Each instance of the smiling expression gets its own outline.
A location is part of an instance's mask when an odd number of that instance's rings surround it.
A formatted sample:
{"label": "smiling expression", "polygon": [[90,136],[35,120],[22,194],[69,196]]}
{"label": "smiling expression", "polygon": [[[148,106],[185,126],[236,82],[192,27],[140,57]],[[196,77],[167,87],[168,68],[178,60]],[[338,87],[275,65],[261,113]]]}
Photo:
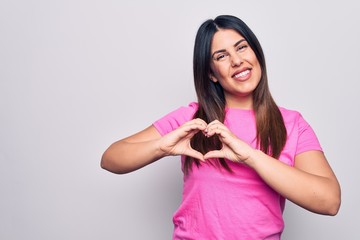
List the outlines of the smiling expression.
{"label": "smiling expression", "polygon": [[212,40],[211,51],[212,56],[211,63],[211,72],[210,77],[213,82],[219,82],[224,91],[227,107],[231,107],[251,109],[252,107],[252,94],[260,81],[261,75],[261,67],[254,52],[242,35],[233,30],[227,29],[221,29],[215,33]]}

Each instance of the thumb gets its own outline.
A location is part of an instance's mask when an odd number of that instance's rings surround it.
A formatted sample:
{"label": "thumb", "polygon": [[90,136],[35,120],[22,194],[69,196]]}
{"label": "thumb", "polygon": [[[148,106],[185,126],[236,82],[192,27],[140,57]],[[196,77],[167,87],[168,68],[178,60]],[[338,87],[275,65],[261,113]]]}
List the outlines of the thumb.
{"label": "thumb", "polygon": [[199,161],[204,161],[204,155],[201,153],[195,150],[191,149],[189,150],[184,154],[190,157],[191,157],[201,160]]}
{"label": "thumb", "polygon": [[205,161],[206,159],[215,158],[223,158],[225,157],[223,151],[219,150],[212,150],[214,151],[210,151],[205,154],[204,157]]}

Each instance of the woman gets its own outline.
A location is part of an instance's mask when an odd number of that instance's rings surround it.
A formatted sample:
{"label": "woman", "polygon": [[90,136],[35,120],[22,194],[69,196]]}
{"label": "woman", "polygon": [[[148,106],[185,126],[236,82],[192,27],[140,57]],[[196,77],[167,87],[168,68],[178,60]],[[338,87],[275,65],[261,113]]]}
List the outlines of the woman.
{"label": "woman", "polygon": [[198,101],[173,111],[142,131],[112,144],[103,154],[101,165],[104,169],[116,173],[129,173],[166,156],[182,155],[182,163],[184,174],[184,186],[182,203],[173,218],[174,226],[173,239],[280,239],[284,226],[282,215],[286,199],[312,212],[329,215],[336,215],[340,206],[340,186],[325,157],[314,131],[298,112],[278,107],[271,96],[268,85],[265,61],[262,49],[256,37],[246,24],[236,17],[225,15],[203,22],[197,33],[194,50],[194,79]]}

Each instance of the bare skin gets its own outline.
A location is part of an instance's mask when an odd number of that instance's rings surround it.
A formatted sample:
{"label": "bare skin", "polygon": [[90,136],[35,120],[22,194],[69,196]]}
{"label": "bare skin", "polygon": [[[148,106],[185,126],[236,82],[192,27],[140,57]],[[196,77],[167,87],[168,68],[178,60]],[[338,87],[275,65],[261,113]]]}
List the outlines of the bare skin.
{"label": "bare skin", "polygon": [[[200,119],[192,119],[168,134],[161,136],[154,126],[150,126],[142,131],[114,143],[104,152],[101,162],[102,168],[115,173],[122,174],[134,171],[167,156],[186,155],[205,161],[211,158],[224,158],[240,164],[245,164],[254,169],[265,182],[282,196],[307,210],[321,214],[330,215],[336,215],[340,207],[341,201],[341,195],[340,186],[324,154],[319,151],[307,151],[295,156],[295,163],[294,167],[289,166],[260,151],[253,148],[233,134],[224,124],[216,120],[208,124]],[[212,50],[214,57],[214,61],[211,65],[212,73],[209,77],[212,81],[220,83],[224,89],[227,106],[246,109],[252,109],[252,93],[259,82],[261,75],[261,69],[254,53],[240,35],[232,30],[220,30],[214,36],[212,44]],[[190,147],[190,139],[198,132],[202,132],[207,137],[217,135],[222,143],[222,149],[208,152],[204,155]]]}
{"label": "bare skin", "polygon": [[[153,125],[136,134],[112,144],[105,152],[102,157],[101,166],[105,169],[112,172],[121,174],[134,171],[164,157],[184,154],[190,156],[206,161],[206,159],[223,157],[240,164],[245,164],[253,168],[262,178],[265,182],[284,197],[298,205],[313,212],[329,215],[336,215],[340,206],[340,186],[323,153],[319,151],[310,151],[299,154],[295,158],[295,166],[291,167],[253,148],[230,132],[227,127],[217,120],[207,125],[202,119],[194,119],[184,124],[177,129],[162,137],[160,135]],[[218,135],[223,144],[223,148],[219,150],[208,152],[204,156],[190,147],[190,140],[193,135],[201,130],[207,137]]]}
{"label": "bare skin", "polygon": [[206,124],[202,119],[194,119],[184,124],[180,127],[172,132],[162,137],[153,125],[131,136],[113,143],[103,154],[101,162],[101,166],[105,169],[112,172],[120,174],[131,172],[147,165],[163,157],[179,155],[183,154],[203,160],[203,155],[190,147],[190,140],[197,132],[206,130]]}

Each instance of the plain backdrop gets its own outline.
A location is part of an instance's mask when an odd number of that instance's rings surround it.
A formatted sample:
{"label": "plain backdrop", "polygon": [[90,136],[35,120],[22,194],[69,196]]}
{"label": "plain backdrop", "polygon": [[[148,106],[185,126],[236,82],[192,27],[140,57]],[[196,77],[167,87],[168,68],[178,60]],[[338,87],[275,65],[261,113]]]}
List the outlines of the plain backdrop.
{"label": "plain backdrop", "polygon": [[130,174],[116,175],[99,168],[101,155],[111,143],[145,128],[167,113],[196,99],[192,76],[192,51],[196,31],[202,22],[221,14],[233,14],[244,20],[256,34],[262,44],[266,57],[271,91],[278,105],[300,111],[316,132],[328,159],[342,186],[342,206],[337,216],[331,217],[314,214],[288,202],[284,215],[286,223],[283,239],[297,240],[326,239],[360,239],[359,144],[360,102],[359,93],[360,19],[358,2],[349,0],[335,1],[175,1],[155,0],[151,1],[79,0],[0,0],[0,222],[0,240],[43,239],[60,240],[171,239],[173,227],[172,216],[181,201],[182,177],[179,157],[168,157]]}

